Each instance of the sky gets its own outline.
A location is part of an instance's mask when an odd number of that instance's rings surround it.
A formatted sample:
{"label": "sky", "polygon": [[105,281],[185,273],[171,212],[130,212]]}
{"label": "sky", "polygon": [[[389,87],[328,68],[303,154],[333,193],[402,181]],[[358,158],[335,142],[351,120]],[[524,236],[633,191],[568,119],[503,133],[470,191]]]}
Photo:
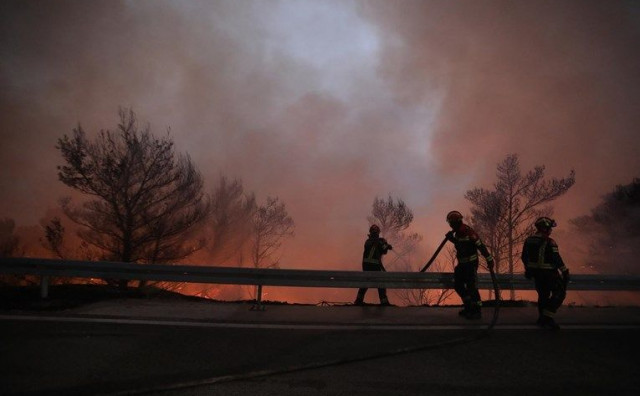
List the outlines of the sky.
{"label": "sky", "polygon": [[617,184],[627,184],[640,175],[640,2],[627,1],[345,1],[330,0],[280,1],[52,0],[0,1],[0,217],[12,217],[19,226],[34,225],[71,190],[58,181],[56,166],[63,164],[55,142],[79,124],[90,134],[116,127],[118,107],[129,107],[159,135],[169,130],[179,152],[189,154],[211,189],[220,175],[241,179],[246,190],[255,192],[260,202],[273,195],[282,199],[296,224],[295,237],[285,243],[281,265],[286,268],[341,269],[358,270],[373,198],[391,196],[404,200],[416,216],[411,230],[422,234],[425,263],[448,229],[444,217],[450,209],[470,213],[463,193],[474,187],[492,188],[497,164],[510,154],[518,153],[523,171],[545,164],[547,177],[565,177],[574,168],[577,183],[553,205],[560,228],[569,229],[568,220],[587,213]]}

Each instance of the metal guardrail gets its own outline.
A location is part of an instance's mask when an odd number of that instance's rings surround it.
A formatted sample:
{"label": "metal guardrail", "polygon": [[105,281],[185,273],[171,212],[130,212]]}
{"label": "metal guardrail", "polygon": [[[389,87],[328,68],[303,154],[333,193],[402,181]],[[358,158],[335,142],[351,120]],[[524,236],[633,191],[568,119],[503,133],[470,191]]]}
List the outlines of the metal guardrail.
{"label": "metal guardrail", "polygon": [[[257,302],[261,302],[262,286],[318,287],[323,288],[378,288],[382,287],[390,289],[453,289],[453,274],[444,272],[375,272],[287,269],[261,269],[249,268],[173,265],[148,265],[118,262],[92,261],[78,261],[30,258],[0,258],[0,274],[34,275],[41,277],[41,296],[47,298],[49,277],[66,277],[135,280],[221,284],[254,285],[258,287]],[[621,275],[598,275],[572,274],[569,290],[600,291],[640,291],[640,277]],[[520,275],[497,274],[499,288],[507,290],[534,290],[534,283]],[[492,281],[488,273],[478,273],[478,289],[493,289]]]}

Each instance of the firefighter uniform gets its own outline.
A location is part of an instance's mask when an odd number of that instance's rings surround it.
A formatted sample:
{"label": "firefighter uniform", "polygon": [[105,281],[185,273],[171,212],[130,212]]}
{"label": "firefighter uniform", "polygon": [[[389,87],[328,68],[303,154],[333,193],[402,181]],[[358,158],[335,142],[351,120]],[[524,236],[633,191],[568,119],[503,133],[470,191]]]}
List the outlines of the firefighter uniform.
{"label": "firefighter uniform", "polygon": [[[392,250],[392,246],[383,238],[379,237],[380,228],[376,225],[371,226],[368,238],[364,244],[362,267],[363,271],[385,271],[382,261],[382,255],[386,254],[388,250]],[[364,304],[364,298],[368,288],[360,288],[354,303],[356,305],[360,305]],[[381,305],[390,305],[387,296],[385,288],[379,288],[378,293]]]}
{"label": "firefighter uniform", "polygon": [[493,259],[488,250],[475,231],[467,225],[460,222],[454,230],[447,234],[447,238],[454,244],[456,251],[457,264],[454,270],[454,284],[455,290],[462,300],[464,307],[460,314],[470,319],[479,319],[480,317],[482,303],[477,286],[477,273],[479,262],[478,251],[484,256],[489,266],[493,264]]}
{"label": "firefighter uniform", "polygon": [[[538,305],[539,317],[537,323],[541,326],[556,329],[560,328],[553,318],[558,309],[562,304],[566,296],[566,287],[569,280],[569,272],[560,255],[556,241],[549,237],[550,229],[556,224],[552,219],[542,218],[536,222],[537,232],[526,239],[524,243],[521,256],[525,269],[525,276],[529,279],[533,278],[538,296]],[[539,224],[548,224],[548,227],[539,227]],[[548,219],[546,223],[542,219]]]}

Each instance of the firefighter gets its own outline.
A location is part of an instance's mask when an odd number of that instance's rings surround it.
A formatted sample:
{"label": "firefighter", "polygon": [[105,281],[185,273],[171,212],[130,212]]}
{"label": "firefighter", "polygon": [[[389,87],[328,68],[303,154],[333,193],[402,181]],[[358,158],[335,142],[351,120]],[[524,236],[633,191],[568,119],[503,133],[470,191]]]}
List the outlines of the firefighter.
{"label": "firefighter", "polygon": [[480,319],[482,302],[480,296],[477,286],[477,272],[479,263],[478,254],[478,250],[483,255],[489,268],[493,268],[493,259],[487,248],[474,230],[462,221],[463,215],[457,211],[452,211],[447,214],[446,220],[452,229],[446,235],[446,239],[454,244],[456,251],[457,264],[454,270],[454,284],[455,290],[462,300],[463,304],[463,309],[458,313],[462,316],[468,319]]}
{"label": "firefighter", "polygon": [[[386,254],[392,247],[385,239],[380,237],[380,229],[378,225],[372,224],[369,230],[368,238],[364,244],[362,267],[364,271],[386,271],[382,263],[382,255]],[[381,305],[386,307],[390,305],[385,288],[379,288],[378,293]],[[360,288],[357,295],[354,305],[364,305],[364,298],[367,288]]]}
{"label": "firefighter", "polygon": [[539,316],[536,323],[542,327],[557,330],[561,327],[555,321],[554,316],[566,297],[566,288],[569,281],[569,270],[565,265],[559,253],[557,243],[550,236],[552,228],[556,226],[556,222],[548,217],[539,217],[535,223],[536,233],[528,237],[524,243],[521,256],[525,269],[525,278],[535,280],[535,287],[538,294],[538,308]]}

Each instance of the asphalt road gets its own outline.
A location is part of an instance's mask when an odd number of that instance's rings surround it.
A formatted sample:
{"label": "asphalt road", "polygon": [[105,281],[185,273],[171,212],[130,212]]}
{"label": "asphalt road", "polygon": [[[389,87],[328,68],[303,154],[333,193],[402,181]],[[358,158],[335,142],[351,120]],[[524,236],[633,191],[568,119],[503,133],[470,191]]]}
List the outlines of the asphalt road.
{"label": "asphalt road", "polygon": [[[635,395],[640,393],[640,353],[638,309],[618,311],[576,311],[566,313],[564,319],[570,324],[558,332],[537,329],[528,322],[530,309],[502,310],[503,317],[493,331],[485,332],[487,319],[480,323],[468,322],[456,317],[454,308],[439,309],[432,320],[418,323],[410,317],[421,311],[403,308],[313,307],[278,307],[266,313],[248,313],[246,307],[225,307],[218,311],[226,320],[168,315],[158,317],[162,305],[148,304],[147,309],[134,314],[132,302],[127,315],[104,314],[118,312],[118,307],[105,305],[79,311],[59,313],[6,313],[0,317],[0,394],[49,394],[72,395],[111,394],[202,395],[494,395]],[[161,311],[171,313],[171,306]],[[295,310],[296,321],[289,314]]]}

